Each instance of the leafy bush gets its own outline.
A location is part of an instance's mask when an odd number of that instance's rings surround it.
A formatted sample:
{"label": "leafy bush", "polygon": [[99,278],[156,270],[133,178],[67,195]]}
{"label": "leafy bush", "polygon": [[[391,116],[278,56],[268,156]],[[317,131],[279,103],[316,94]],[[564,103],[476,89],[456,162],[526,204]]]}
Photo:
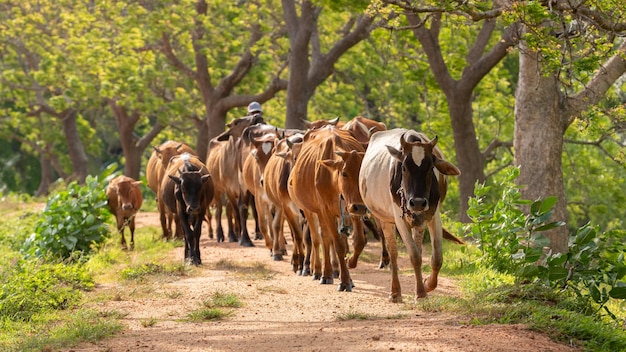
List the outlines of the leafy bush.
{"label": "leafy bush", "polygon": [[[482,255],[481,261],[488,266],[502,273],[517,274],[530,263],[534,263],[541,257],[543,248],[549,245],[549,240],[538,232],[548,230],[564,224],[560,222],[547,222],[552,214],[552,208],[557,201],[556,197],[549,197],[543,201],[539,200],[534,202],[522,199],[518,187],[513,183],[520,173],[518,168],[508,168],[505,177],[499,185],[502,189],[502,194],[494,204],[484,202],[485,196],[490,192],[491,187],[478,184],[475,188],[475,197],[469,200],[468,216],[472,219],[473,223],[469,225],[469,229],[474,237],[478,240],[478,246]],[[530,213],[526,214],[521,207],[530,205]]]}
{"label": "leafy bush", "polygon": [[98,245],[104,242],[110,233],[107,222],[111,215],[108,209],[104,182],[99,182],[98,177],[88,176],[84,185],[79,185],[75,182],[70,183],[65,190],[58,191],[50,197],[44,210],[35,227],[35,232],[25,241],[24,250],[27,257],[53,257],[65,259],[89,253],[94,245]]}
{"label": "leafy bush", "polygon": [[[474,222],[469,228],[478,241],[478,246],[482,254],[481,263],[500,272],[514,275],[517,282],[532,282],[558,290],[571,289],[583,303],[595,303],[599,310],[603,308],[610,317],[618,319],[606,306],[610,299],[626,299],[626,262],[625,258],[626,246],[623,240],[625,232],[618,230],[598,234],[597,229],[588,224],[581,227],[569,239],[568,253],[558,253],[544,252],[544,248],[549,246],[549,240],[539,233],[564,224],[557,222],[548,222],[557,198],[551,197],[533,202],[521,199],[518,187],[513,183],[520,170],[510,167],[502,184],[502,196],[493,204],[484,203],[484,195],[489,191],[489,187],[477,185],[475,192],[477,198],[470,199],[468,214]],[[520,206],[530,204],[530,210],[527,215]]]}
{"label": "leafy bush", "polygon": [[4,283],[0,288],[0,319],[29,321],[35,314],[51,310],[60,310],[68,308],[78,303],[82,296],[81,290],[91,290],[94,286],[94,280],[81,265],[69,265],[60,263],[54,264],[39,264],[31,260],[21,260],[8,274],[4,279]]}

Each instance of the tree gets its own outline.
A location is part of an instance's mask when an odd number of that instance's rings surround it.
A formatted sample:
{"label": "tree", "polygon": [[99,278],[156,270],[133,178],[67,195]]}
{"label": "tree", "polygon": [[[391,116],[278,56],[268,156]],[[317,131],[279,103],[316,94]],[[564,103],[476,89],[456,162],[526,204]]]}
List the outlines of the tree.
{"label": "tree", "polygon": [[[196,150],[203,160],[206,156],[210,139],[216,136],[224,130],[227,112],[233,108],[246,106],[252,101],[264,102],[270,99],[278,92],[287,88],[287,82],[279,77],[283,69],[280,58],[280,44],[277,49],[273,31],[280,27],[275,26],[272,17],[268,12],[273,6],[261,6],[256,2],[246,2],[239,5],[227,2],[198,0],[194,9],[184,5],[170,4],[146,5],[150,13],[151,25],[154,29],[152,48],[165,56],[171,65],[178,72],[194,83],[203,104],[204,112],[197,122]],[[256,94],[237,93],[240,91],[258,91]],[[256,71],[255,67],[263,68],[266,72]],[[230,26],[223,25],[230,22]]]}
{"label": "tree", "polygon": [[[537,3],[521,4],[515,13],[519,22],[525,25],[524,39],[520,46],[520,69],[515,111],[515,164],[522,166],[518,182],[525,187],[522,195],[527,199],[535,199],[555,195],[558,199],[554,214],[555,220],[567,221],[567,211],[562,169],[564,134],[573,121],[587,109],[599,103],[614,82],[626,72],[626,43],[615,34],[626,32],[626,23],[615,22],[624,17],[624,8],[612,3],[597,1],[592,8],[583,2],[575,6],[566,1],[556,1],[547,5]],[[557,252],[566,252],[568,247],[568,228],[552,230],[547,236],[551,239],[551,249]]]}
{"label": "tree", "polygon": [[369,36],[373,30],[380,27],[385,21],[375,22],[375,17],[363,9],[360,15],[349,13],[346,17],[343,28],[338,30],[339,36],[335,39],[331,31],[323,32],[319,24],[321,14],[324,8],[313,1],[306,0],[299,3],[299,15],[295,0],[282,0],[283,16],[289,38],[290,55],[289,60],[289,84],[287,95],[286,128],[303,128],[308,116],[307,111],[309,102],[317,87],[325,81],[333,72],[334,66],[343,54]]}

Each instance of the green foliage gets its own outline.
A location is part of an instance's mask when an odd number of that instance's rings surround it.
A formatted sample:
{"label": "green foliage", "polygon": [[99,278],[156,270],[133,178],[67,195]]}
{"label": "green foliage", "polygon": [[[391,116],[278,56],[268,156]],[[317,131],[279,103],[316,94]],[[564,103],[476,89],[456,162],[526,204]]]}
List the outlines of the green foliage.
{"label": "green foliage", "polygon": [[82,266],[61,264],[39,264],[34,261],[21,261],[4,275],[3,285],[0,289],[0,319],[28,321],[35,315],[46,311],[67,309],[77,304],[82,296],[81,290],[91,290],[94,286],[94,281]]}
{"label": "green foliage", "polygon": [[[532,202],[522,199],[518,187],[513,184],[514,180],[519,174],[519,168],[510,167],[505,172],[504,178],[500,186],[504,186],[502,196],[493,204],[484,202],[484,196],[490,191],[490,187],[478,184],[475,188],[475,197],[469,200],[469,207],[468,214],[474,222],[469,226],[472,234],[478,241],[478,246],[482,254],[482,260],[486,265],[504,273],[514,274],[521,270],[526,270],[528,264],[536,262],[542,255],[543,248],[549,245],[549,240],[538,232],[549,230],[564,224],[557,222],[547,222],[552,214],[552,208],[556,202],[556,197],[550,197],[543,201],[539,200]],[[521,206],[530,205],[530,214],[526,215]]]}
{"label": "green foliage", "polygon": [[50,197],[40,219],[36,223],[35,232],[24,242],[24,252],[27,257],[48,257],[64,259],[89,254],[95,246],[102,244],[109,235],[109,228],[107,222],[110,217],[104,183],[99,181],[98,177],[88,176],[82,186],[75,182],[70,183],[66,189],[58,191]]}
{"label": "green foliage", "polygon": [[[515,276],[518,282],[531,282],[558,290],[569,289],[574,292],[580,301],[586,301],[605,311],[613,320],[617,318],[607,305],[611,299],[626,300],[626,246],[623,241],[626,232],[620,230],[598,233],[597,229],[587,224],[579,228],[569,241],[569,249],[567,253],[552,253],[544,249],[549,246],[549,241],[539,233],[563,225],[556,222],[549,222],[556,199],[551,197],[533,202],[522,200],[518,188],[512,183],[518,174],[518,169],[512,168],[507,171],[501,198],[493,204],[485,203],[483,196],[489,189],[480,185],[476,187],[476,198],[471,199],[468,213],[474,222],[469,228],[478,241],[478,247],[482,253],[481,262],[488,267]],[[529,213],[525,213],[519,206],[530,204]]]}

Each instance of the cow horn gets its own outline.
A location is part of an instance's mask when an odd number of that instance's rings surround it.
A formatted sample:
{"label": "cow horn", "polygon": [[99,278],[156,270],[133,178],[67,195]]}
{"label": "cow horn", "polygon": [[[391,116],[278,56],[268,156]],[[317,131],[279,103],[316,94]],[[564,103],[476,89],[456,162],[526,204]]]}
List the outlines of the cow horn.
{"label": "cow horn", "polygon": [[401,136],[400,140],[401,148],[403,152],[407,150],[408,149],[407,146],[409,144],[405,139],[405,135],[406,137],[407,132],[404,132]]}
{"label": "cow horn", "polygon": [[311,122],[305,119],[302,119],[302,121],[304,125],[307,129],[310,129],[312,126]]}
{"label": "cow horn", "polygon": [[328,121],[329,124],[333,125],[337,125],[337,124],[339,121],[339,117],[335,117],[337,118]]}
{"label": "cow horn", "polygon": [[436,134],[435,137],[431,140],[430,144],[432,147],[436,146],[436,145],[438,141],[438,137]]}

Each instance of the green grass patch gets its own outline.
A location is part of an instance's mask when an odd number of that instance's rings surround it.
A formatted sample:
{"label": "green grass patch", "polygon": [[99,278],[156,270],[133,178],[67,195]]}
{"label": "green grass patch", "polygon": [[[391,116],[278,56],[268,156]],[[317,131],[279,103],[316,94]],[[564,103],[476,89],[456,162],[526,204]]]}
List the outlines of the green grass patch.
{"label": "green grass patch", "polygon": [[105,317],[94,311],[79,309],[70,314],[64,313],[41,313],[28,322],[17,322],[4,320],[0,321],[0,351],[40,351],[55,350],[75,346],[82,342],[94,342],[114,334],[122,330],[122,326],[115,317]]}
{"label": "green grass patch", "polygon": [[210,298],[202,302],[202,308],[195,310],[188,315],[186,321],[192,322],[196,322],[220,320],[233,314],[233,309],[238,308],[243,306],[243,304],[235,294],[216,291],[210,297]]}
{"label": "green grass patch", "polygon": [[350,311],[338,313],[335,319],[339,321],[358,320],[382,320],[389,319],[387,320],[396,319],[402,319],[408,316],[401,314],[396,314],[388,316],[382,316],[350,310]]}
{"label": "green grass patch", "polygon": [[230,311],[226,311],[222,309],[216,308],[201,308],[203,309],[196,310],[190,313],[187,317],[186,321],[190,322],[194,322],[211,321],[220,320],[232,314]]}

